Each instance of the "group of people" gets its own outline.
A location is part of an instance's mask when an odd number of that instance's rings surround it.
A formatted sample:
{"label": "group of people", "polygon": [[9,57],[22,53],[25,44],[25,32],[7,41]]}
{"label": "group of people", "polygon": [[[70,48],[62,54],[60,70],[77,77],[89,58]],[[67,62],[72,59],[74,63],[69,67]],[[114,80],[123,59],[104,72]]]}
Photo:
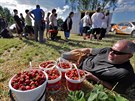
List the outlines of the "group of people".
{"label": "group of people", "polygon": [[105,37],[106,31],[107,31],[107,27],[109,27],[109,13],[108,11],[104,13],[100,11],[102,10],[100,9],[102,8],[98,7],[95,13],[94,12],[90,18],[89,14],[90,13],[86,11],[85,14],[85,15],[81,20],[81,22],[83,26],[82,30],[83,38],[85,41],[87,37],[85,36],[88,36],[91,40],[94,36],[95,39],[100,40],[104,37]]}
{"label": "group of people", "polygon": [[[23,33],[28,33],[28,36],[34,36],[34,40],[38,42],[43,43],[47,40],[44,37],[44,31],[46,27],[46,35],[47,39],[48,37],[52,39],[50,40],[57,40],[58,29],[57,16],[56,9],[52,9],[51,13],[49,12],[48,11],[47,15],[45,19],[45,12],[40,7],[40,5],[36,5],[36,9],[34,9],[31,11],[30,12],[27,8],[25,11],[26,15],[25,19],[22,14],[21,12],[20,14],[20,18],[18,15],[18,10],[16,9],[13,10],[14,14],[14,19],[16,23],[16,30],[18,34],[20,40],[21,38],[22,40],[22,33],[25,32]],[[63,24],[64,33],[65,37],[65,41],[66,39],[67,41],[70,36],[70,31],[72,27],[72,18],[74,14],[74,12],[70,12],[69,16],[66,19]],[[34,28],[33,30],[32,23],[32,18],[34,21]]]}
{"label": "group of people", "polygon": [[[36,42],[38,39],[37,40],[38,36],[38,30],[39,32],[40,37],[39,38],[40,42],[43,42],[43,31],[41,31],[41,21],[43,16],[43,12],[44,13],[42,9],[41,10],[39,5],[37,5],[35,10],[29,11],[27,8],[25,11],[26,15],[25,19],[22,14],[21,12],[20,14],[20,18],[18,15],[18,10],[16,9],[13,10],[14,14],[14,19],[16,26],[16,31],[18,35],[19,39],[23,40],[22,39],[23,33],[25,33],[24,35],[25,37],[28,36],[28,38],[34,38]],[[32,18],[33,18],[35,22],[34,24],[34,28],[33,30],[32,21],[31,17]],[[30,14],[32,13],[36,15],[35,17],[34,17]]]}

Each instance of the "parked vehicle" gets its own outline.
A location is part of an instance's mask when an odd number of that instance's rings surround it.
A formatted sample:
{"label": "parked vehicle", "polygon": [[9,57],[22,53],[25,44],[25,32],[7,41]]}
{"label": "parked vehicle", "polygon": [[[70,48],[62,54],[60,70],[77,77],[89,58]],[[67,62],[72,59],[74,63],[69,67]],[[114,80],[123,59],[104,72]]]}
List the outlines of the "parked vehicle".
{"label": "parked vehicle", "polygon": [[128,34],[132,36],[130,37],[135,37],[135,22],[124,22],[120,23],[113,25],[111,30],[116,34]]}

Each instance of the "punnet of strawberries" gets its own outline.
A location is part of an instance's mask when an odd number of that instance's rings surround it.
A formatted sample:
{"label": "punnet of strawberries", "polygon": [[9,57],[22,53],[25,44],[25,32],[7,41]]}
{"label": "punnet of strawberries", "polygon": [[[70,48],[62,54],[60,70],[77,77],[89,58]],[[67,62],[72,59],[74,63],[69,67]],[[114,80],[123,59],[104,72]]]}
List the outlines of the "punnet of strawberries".
{"label": "punnet of strawberries", "polygon": [[52,68],[50,67],[54,66],[54,61],[47,61],[42,63],[39,65],[43,68]]}
{"label": "punnet of strawberries", "polygon": [[52,69],[46,71],[46,72],[48,76],[48,80],[52,80],[57,79],[60,75],[59,71],[57,70],[59,69],[54,68]]}
{"label": "punnet of strawberries", "polygon": [[15,75],[16,76],[12,79],[11,84],[14,89],[19,90],[25,91],[26,90],[30,90],[35,88],[41,85],[45,82],[46,78],[44,73],[43,72],[39,70],[33,70],[35,69],[32,70],[21,72]]}
{"label": "punnet of strawberries", "polygon": [[68,62],[59,62],[58,65],[60,68],[66,69],[71,68],[70,65],[70,63]]}
{"label": "punnet of strawberries", "polygon": [[[85,75],[84,71],[80,70],[79,69],[77,72],[77,69],[71,69],[73,70],[69,70],[66,74],[67,77],[73,80],[79,80],[79,74],[80,74],[80,79],[84,77]],[[78,75],[78,71],[79,71],[79,73]]]}

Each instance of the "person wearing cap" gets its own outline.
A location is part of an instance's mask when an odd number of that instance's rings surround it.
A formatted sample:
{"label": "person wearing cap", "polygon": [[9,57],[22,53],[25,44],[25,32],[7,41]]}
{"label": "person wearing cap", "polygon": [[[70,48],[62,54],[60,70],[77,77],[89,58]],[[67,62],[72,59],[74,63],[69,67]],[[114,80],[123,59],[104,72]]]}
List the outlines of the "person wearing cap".
{"label": "person wearing cap", "polygon": [[[91,75],[92,75],[98,78],[94,79],[96,82],[100,82],[101,83],[108,88],[111,89],[115,86],[116,86],[114,90],[119,93],[126,93],[126,91],[134,82],[135,84],[135,74],[133,70],[133,68],[130,62],[130,58],[132,58],[133,54],[135,51],[135,43],[131,42],[133,41],[124,40],[120,40],[115,43],[112,47],[108,47],[97,49],[99,48],[93,49],[95,48],[85,48],[72,50],[71,52],[66,52],[62,54],[62,56],[63,58],[71,61],[74,59],[74,61],[77,61],[79,62],[80,68],[90,73],[90,74],[88,77],[88,79],[93,79]],[[83,53],[82,59],[80,59],[80,58],[78,54],[82,55]],[[79,59],[82,61],[78,61]]]}

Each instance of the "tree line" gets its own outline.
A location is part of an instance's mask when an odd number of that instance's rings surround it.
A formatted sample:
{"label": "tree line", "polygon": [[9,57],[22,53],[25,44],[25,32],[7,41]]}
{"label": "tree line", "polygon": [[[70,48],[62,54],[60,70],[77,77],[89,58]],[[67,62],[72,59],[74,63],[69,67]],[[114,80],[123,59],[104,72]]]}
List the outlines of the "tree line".
{"label": "tree line", "polygon": [[9,25],[13,24],[14,22],[13,16],[11,14],[9,9],[7,8],[3,8],[5,7],[0,6],[0,14],[3,18],[4,16],[7,21]]}
{"label": "tree line", "polygon": [[116,7],[116,2],[117,4],[118,0],[65,0],[65,3],[70,5],[71,9],[71,11],[78,9],[79,11],[92,10],[96,10],[96,8],[100,6],[103,10],[108,3],[109,6],[113,6],[113,11]]}

